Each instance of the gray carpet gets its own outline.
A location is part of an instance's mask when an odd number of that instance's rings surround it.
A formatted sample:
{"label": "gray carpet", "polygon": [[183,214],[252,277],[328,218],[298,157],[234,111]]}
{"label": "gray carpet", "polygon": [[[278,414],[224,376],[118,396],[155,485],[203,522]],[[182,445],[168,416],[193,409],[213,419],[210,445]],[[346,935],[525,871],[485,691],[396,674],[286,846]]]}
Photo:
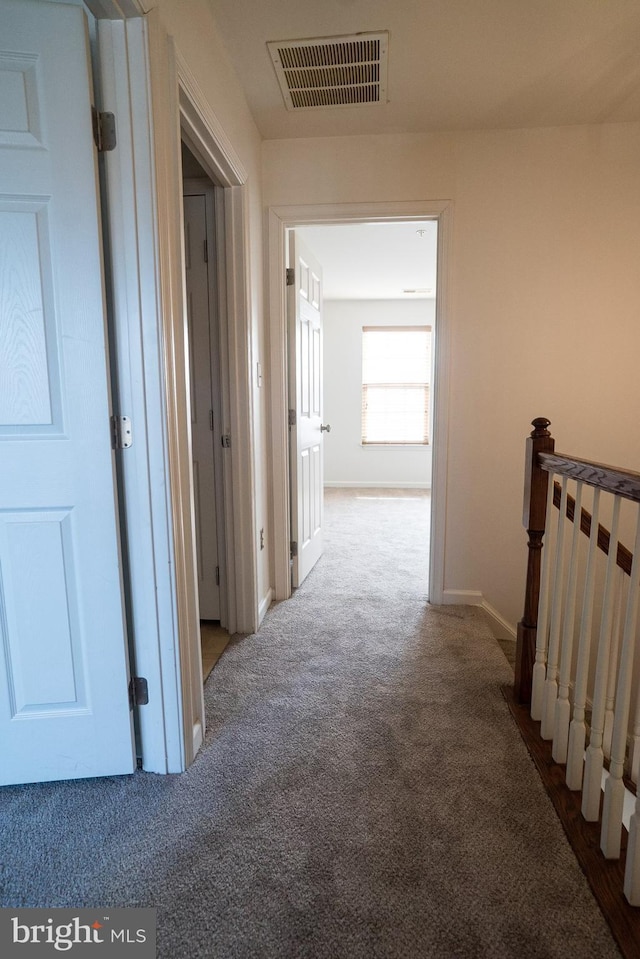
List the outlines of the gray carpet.
{"label": "gray carpet", "polygon": [[206,684],[208,727],[205,745],[191,769],[182,776],[160,777],[142,773],[129,777],[5,788],[0,794],[2,852],[0,905],[147,905],[159,908],[159,957],[235,959],[440,959],[444,957],[567,957],[602,959],[620,957],[501,697],[500,684],[510,680],[510,668],[477,609],[426,605],[426,528],[428,499],[423,495],[328,491],[327,552],[293,600],[273,607],[258,635],[232,641]]}

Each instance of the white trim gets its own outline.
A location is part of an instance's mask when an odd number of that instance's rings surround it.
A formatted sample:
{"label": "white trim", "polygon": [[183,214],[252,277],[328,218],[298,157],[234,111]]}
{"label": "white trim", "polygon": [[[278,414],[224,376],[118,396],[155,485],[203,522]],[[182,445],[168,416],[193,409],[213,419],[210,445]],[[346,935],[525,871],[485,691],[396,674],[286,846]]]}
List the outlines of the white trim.
{"label": "white trim", "polygon": [[130,18],[138,18],[143,16],[145,12],[144,8],[140,0],[83,0],[84,4],[98,20],[108,19],[114,21],[120,21]]}
{"label": "white trim", "polygon": [[223,186],[243,185],[247,180],[247,172],[235,151],[222,126],[210,107],[186,61],[176,48],[175,53],[179,90],[180,111],[182,119],[183,133],[190,149],[207,170],[214,166],[212,171],[215,180],[219,180]]}
{"label": "white trim", "polygon": [[228,628],[232,631],[254,632],[258,625],[257,552],[255,532],[253,410],[249,288],[248,283],[248,229],[244,185],[238,185],[238,177],[245,173],[228,140],[216,141],[222,131],[186,64],[165,32],[157,8],[148,15],[158,214],[158,244],[161,283],[160,296],[164,344],[163,362],[166,390],[168,459],[174,546],[174,566],[183,704],[183,731],[186,767],[193,761],[193,726],[204,719],[196,561],[187,350],[184,321],[185,309],[184,253],[181,167],[181,128],[208,173],[223,187],[227,315],[227,380],[221,384],[225,432],[231,433],[232,445],[225,455],[225,515],[232,518],[232,529],[227,526],[227,549],[233,560],[235,578],[229,575],[230,593],[235,586],[235,614],[230,602]]}
{"label": "white trim", "polygon": [[395,489],[416,489],[428,491],[432,488],[424,483],[410,481],[400,481],[396,482],[390,481],[353,481],[325,480],[323,484],[325,488],[364,488]]}
{"label": "white trim", "polygon": [[[223,357],[227,356],[226,343],[228,336],[227,332],[224,225],[222,208],[224,189],[215,186],[209,178],[183,179],[183,196],[199,196],[204,198],[206,213],[207,247],[216,254],[210,261],[208,270],[210,350],[210,365],[212,372],[212,406],[215,429],[212,437],[214,445],[213,449],[216,528],[219,570],[219,624],[230,632],[235,632],[236,611],[235,574],[230,583],[226,568],[233,565],[233,554],[228,548],[228,536],[233,543],[233,516],[227,517],[225,490],[225,471],[231,483],[229,458],[225,457],[221,442],[224,433],[222,408],[223,382],[226,401],[228,407],[228,374],[223,378]],[[230,605],[233,611],[232,624],[229,618]]]}
{"label": "white trim", "polygon": [[478,590],[462,589],[445,589],[442,595],[442,605],[458,605],[481,606],[484,601],[482,593]]}
{"label": "white trim", "polygon": [[285,233],[285,221],[271,208],[268,214],[268,258],[269,306],[270,326],[269,330],[271,385],[271,444],[273,453],[272,466],[272,498],[273,528],[272,532],[274,595],[276,600],[286,600],[291,596],[290,539],[289,440],[288,415],[288,353],[285,272],[286,268]]}
{"label": "white trim", "polygon": [[265,597],[261,601],[259,607],[258,619],[260,625],[263,621],[265,616],[273,601],[273,591],[270,587]]}
{"label": "white trim", "polygon": [[482,600],[481,606],[489,619],[493,634],[498,638],[503,638],[507,637],[515,641],[517,637],[517,628],[510,623],[490,604],[486,600]]}
{"label": "white trim", "polygon": [[433,454],[429,588],[430,601],[435,605],[443,603],[447,479],[450,342],[448,315],[450,275],[451,203],[448,199],[430,201],[308,205],[271,207],[268,212],[269,302],[270,327],[272,480],[274,590],[276,600],[287,599],[291,594],[289,558],[290,528],[289,497],[289,440],[287,420],[287,345],[285,267],[285,238],[287,229],[299,226],[327,223],[403,221],[438,219],[438,278],[436,304],[435,366],[433,407],[437,422],[432,449]]}
{"label": "white trim", "polygon": [[516,640],[516,628],[510,623],[489,603],[485,600],[481,591],[468,589],[445,589],[442,602],[445,605],[462,605],[478,607],[482,608],[488,619],[492,631],[496,637],[507,637]]}
{"label": "white trim", "polygon": [[113,359],[117,371],[119,411],[132,417],[134,444],[121,454],[120,467],[127,563],[128,620],[136,672],[148,680],[151,701],[137,712],[143,769],[158,773],[177,772],[185,768],[184,742],[181,734],[183,705],[176,643],[177,621],[172,530],[167,482],[166,407],[161,363],[162,335],[158,321],[159,267],[155,237],[158,231],[150,106],[146,22],[140,18],[127,21],[101,21],[98,26],[101,108],[113,111],[118,118],[118,149],[104,155],[111,268]]}
{"label": "white trim", "polygon": [[177,618],[177,634],[174,639],[179,649],[179,673],[182,695],[182,735],[184,747],[184,768],[193,761],[193,729],[196,722],[204,722],[204,710],[197,583],[188,372],[184,323],[185,308],[182,219],[178,86],[172,40],[167,37],[158,12],[155,8],[147,15],[154,157],[156,182],[157,232],[157,253],[159,264],[159,317],[162,339],[161,363],[164,380],[166,412],[166,438],[169,470],[165,478],[168,482],[173,546],[173,572],[175,587]]}
{"label": "white trim", "polygon": [[[253,633],[259,625],[258,594],[253,411],[254,407],[251,346],[248,236],[249,232],[246,193],[247,172],[181,54],[175,49],[181,134],[185,142],[214,182],[218,184],[217,197],[223,210],[216,217],[218,232],[217,250],[224,248],[224,283],[220,283],[221,365],[221,392],[224,432],[231,435],[231,448],[225,451],[224,466],[226,561],[229,632]],[[173,148],[180,153],[179,138]]]}
{"label": "white trim", "polygon": [[251,346],[250,315],[248,283],[248,228],[244,186],[233,186],[224,191],[227,246],[227,282],[226,286],[228,315],[229,427],[232,447],[226,451],[232,462],[232,504],[235,534],[233,544],[233,558],[235,565],[236,595],[236,632],[253,633],[258,629],[258,593],[255,476],[253,421],[254,395],[253,360]]}
{"label": "white trim", "polygon": [[431,454],[431,445],[427,443],[422,444],[416,443],[378,443],[372,442],[368,443],[360,442],[359,446],[361,450],[374,452],[389,451],[394,453],[405,453],[414,454],[421,452],[428,455]]}
{"label": "white trim", "polygon": [[[219,321],[219,343],[220,353],[218,365],[220,380],[220,394],[222,434],[229,432],[231,397],[228,324],[229,316],[227,306],[227,245],[224,208],[224,188],[216,186],[214,190],[215,200],[215,234],[214,247],[216,256],[217,290],[217,309]],[[226,583],[226,627],[231,635],[237,631],[237,610],[236,579],[234,555],[235,547],[235,522],[233,504],[233,461],[225,452],[221,450],[222,482],[222,495],[224,503],[224,568]]]}
{"label": "white trim", "polygon": [[204,732],[203,725],[200,721],[196,721],[193,726],[192,735],[192,748],[193,756],[196,755],[204,740]]}
{"label": "white trim", "polygon": [[433,349],[434,365],[433,390],[433,401],[431,405],[432,467],[431,480],[432,496],[430,528],[429,591],[430,602],[435,606],[444,603],[444,576],[446,545],[446,513],[448,482],[448,467],[450,388],[450,332],[449,309],[451,284],[452,238],[452,204],[446,204],[439,216],[437,261],[436,320],[434,327],[435,344]]}

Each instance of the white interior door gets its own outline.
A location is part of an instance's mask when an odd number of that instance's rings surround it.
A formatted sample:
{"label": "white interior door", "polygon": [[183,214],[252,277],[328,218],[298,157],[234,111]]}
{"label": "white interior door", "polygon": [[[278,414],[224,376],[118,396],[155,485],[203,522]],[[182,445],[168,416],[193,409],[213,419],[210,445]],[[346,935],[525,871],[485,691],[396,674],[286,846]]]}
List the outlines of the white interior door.
{"label": "white interior door", "polygon": [[85,17],[80,7],[28,0],[0,0],[0,457],[0,665],[0,780],[3,784],[129,773],[135,768],[117,528],[113,457],[110,440],[108,376],[95,151],[92,133],[89,60]]}
{"label": "white interior door", "polygon": [[206,195],[184,196],[185,254],[187,305],[190,365],[193,474],[196,526],[200,618],[204,620],[220,620],[220,576],[218,538],[216,516],[216,483],[214,460],[214,439],[220,436],[220,428],[216,429],[212,386],[210,310],[209,255],[213,256],[213,250],[208,251],[207,236]]}
{"label": "white interior door", "polygon": [[295,588],[301,584],[322,554],[323,478],[322,371],[322,268],[293,230],[290,234],[289,262],[294,271],[294,279],[289,288],[288,312],[289,318],[289,355],[290,437],[292,567],[292,584]]}

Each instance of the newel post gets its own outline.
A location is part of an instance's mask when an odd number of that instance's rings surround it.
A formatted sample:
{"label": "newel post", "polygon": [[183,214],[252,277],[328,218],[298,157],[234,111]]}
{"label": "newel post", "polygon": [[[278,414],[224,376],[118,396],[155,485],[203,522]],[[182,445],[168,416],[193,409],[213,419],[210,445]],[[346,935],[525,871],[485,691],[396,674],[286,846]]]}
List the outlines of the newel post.
{"label": "newel post", "polygon": [[532,421],[533,430],[526,442],[525,479],[523,524],[528,533],[528,556],[524,612],[523,619],[518,623],[514,683],[514,699],[521,704],[530,704],[533,667],[536,648],[536,637],[541,569],[541,555],[546,519],[547,498],[549,474],[538,466],[538,454],[542,452],[554,452],[555,442],[547,428],[551,424],[548,419],[540,417]]}

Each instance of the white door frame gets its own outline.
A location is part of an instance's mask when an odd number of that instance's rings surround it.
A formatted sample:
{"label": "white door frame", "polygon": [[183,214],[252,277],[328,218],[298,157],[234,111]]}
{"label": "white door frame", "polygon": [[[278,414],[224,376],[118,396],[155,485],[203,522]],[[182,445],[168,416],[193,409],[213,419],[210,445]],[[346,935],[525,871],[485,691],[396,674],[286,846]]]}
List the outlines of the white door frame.
{"label": "white door frame", "polygon": [[[222,208],[222,216],[216,215],[220,344],[220,385],[224,434],[231,436],[231,448],[225,451],[223,463],[228,620],[228,632],[251,633],[258,629],[259,619],[256,532],[253,394],[251,347],[248,235],[249,231],[246,192],[247,173],[217,118],[209,106],[185,61],[170,41],[170,59],[173,50],[178,88],[180,130],[172,138],[173,157],[180,162],[182,138],[216,185],[216,198]],[[179,235],[183,235],[181,191]]]}
{"label": "white door frame", "polygon": [[229,631],[253,632],[258,626],[257,563],[255,528],[253,437],[247,238],[246,172],[154,8],[146,17],[118,18],[99,25],[103,98],[99,108],[115,112],[119,147],[104,158],[108,188],[108,218],[115,325],[120,346],[116,355],[123,413],[132,416],[134,443],[123,453],[126,536],[129,548],[129,593],[135,673],[149,679],[150,702],[139,709],[139,745],[144,769],[161,773],[182,771],[191,763],[205,735],[197,584],[188,379],[184,322],[184,254],[182,214],[181,135],[212,178],[221,185],[224,198],[224,234],[226,294],[222,395],[224,423],[234,445],[225,452],[225,482]]}
{"label": "white door frame", "polygon": [[288,599],[291,594],[290,559],[289,462],[286,294],[286,229],[309,225],[367,222],[392,222],[433,219],[438,221],[438,268],[435,334],[435,368],[433,390],[433,415],[437,425],[434,430],[429,581],[429,602],[435,605],[442,604],[444,591],[445,517],[447,479],[449,385],[449,335],[448,312],[452,202],[437,201],[299,205],[270,207],[268,213],[270,341],[273,472],[272,492],[275,600]]}
{"label": "white door frame", "polygon": [[[208,282],[209,310],[207,319],[210,335],[209,359],[211,368],[211,407],[215,428],[212,454],[214,474],[214,502],[219,573],[219,603],[218,618],[222,627],[229,630],[227,578],[226,567],[229,558],[226,546],[227,527],[225,521],[225,504],[224,477],[225,458],[222,446],[218,441],[223,432],[222,403],[221,395],[222,359],[229,356],[226,347],[227,336],[221,337],[221,318],[226,312],[226,299],[224,233],[224,219],[223,215],[224,189],[214,185],[210,179],[204,178],[184,178],[183,183],[183,198],[200,196],[204,199],[206,214],[206,234],[208,266],[207,272]],[[235,589],[233,594],[235,618]],[[229,523],[233,529],[233,517]]]}

